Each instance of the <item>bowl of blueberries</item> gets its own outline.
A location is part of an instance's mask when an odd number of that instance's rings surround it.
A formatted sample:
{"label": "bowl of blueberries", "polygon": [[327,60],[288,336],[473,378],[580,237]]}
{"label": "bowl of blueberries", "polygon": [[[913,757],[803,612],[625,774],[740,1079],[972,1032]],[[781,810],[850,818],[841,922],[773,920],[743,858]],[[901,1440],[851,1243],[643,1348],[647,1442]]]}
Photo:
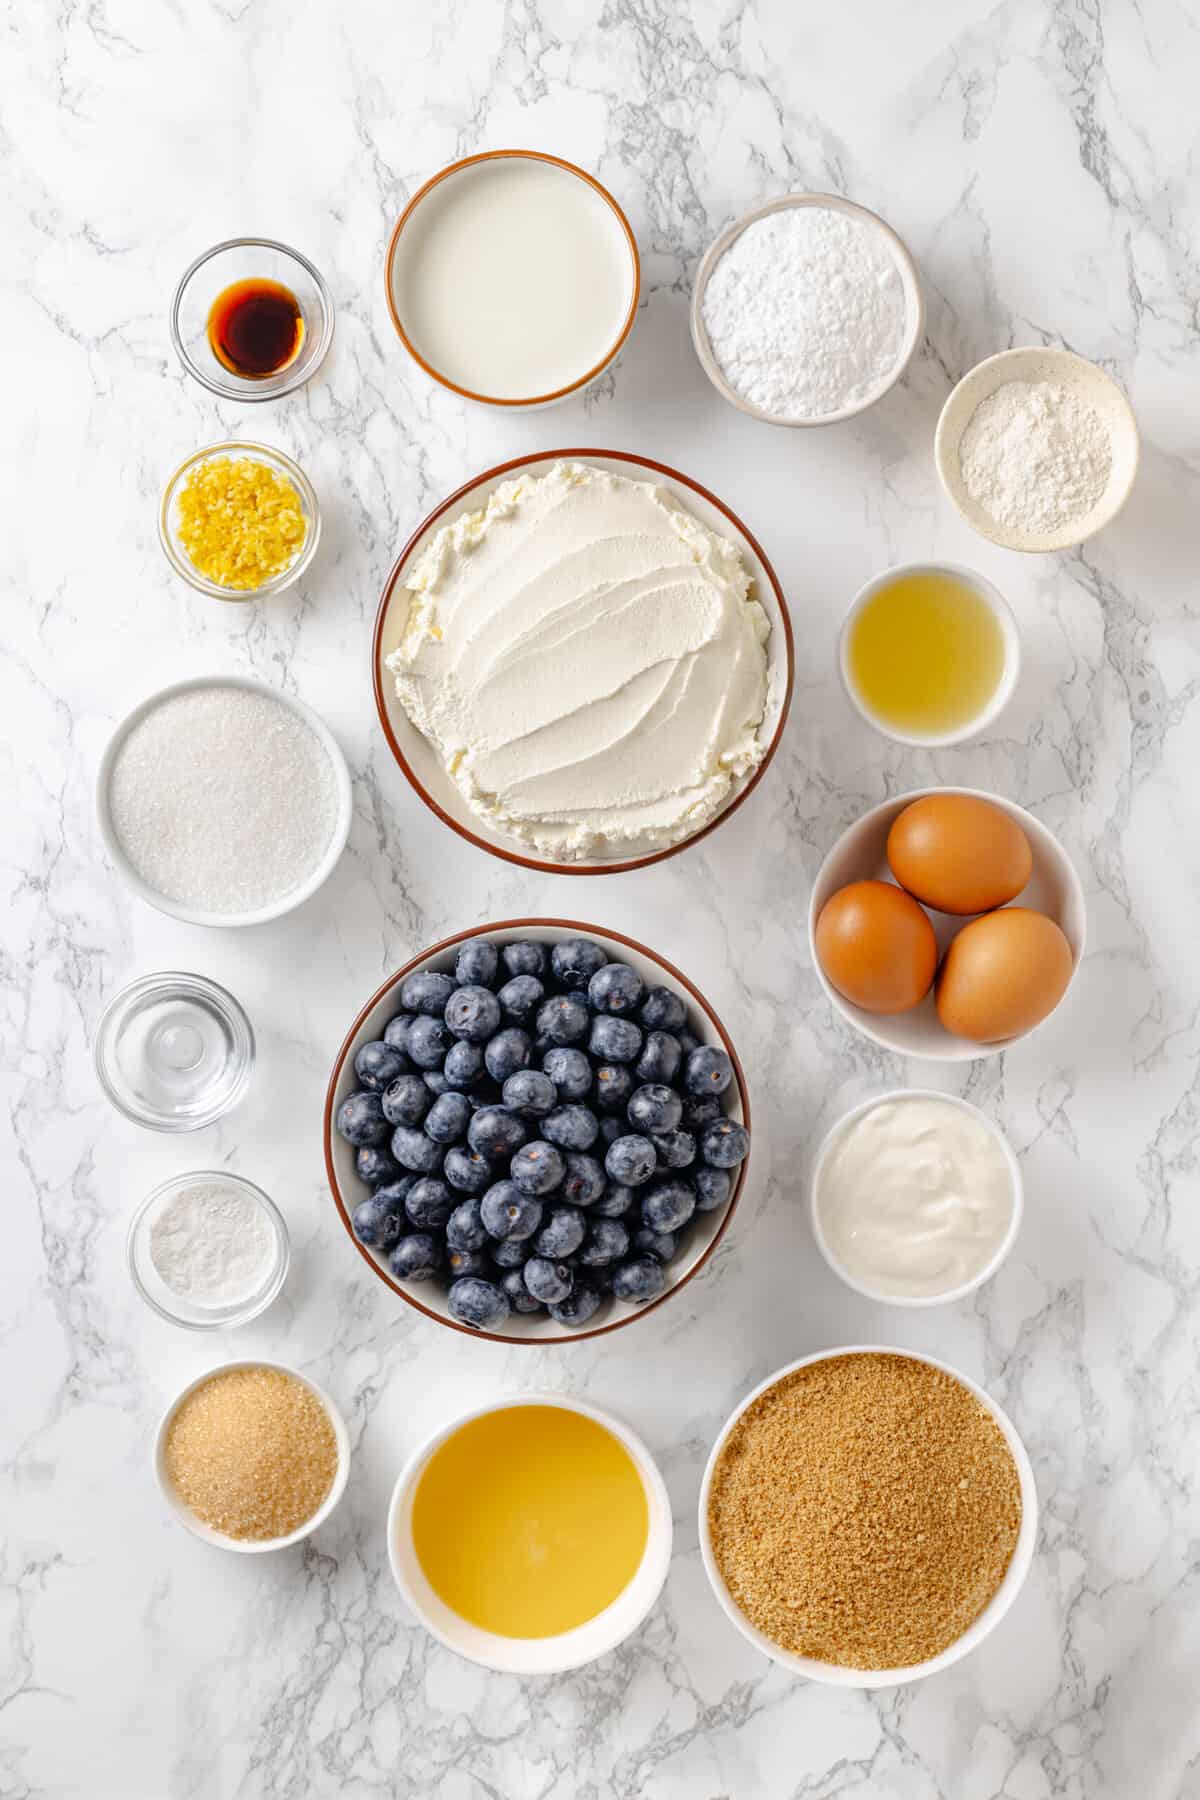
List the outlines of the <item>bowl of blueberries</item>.
{"label": "bowl of blueberries", "polygon": [[420,1312],[454,1329],[506,1343],[558,1343],[619,1329],[670,1297],[706,1262],[727,1229],[746,1177],[750,1119],[744,1074],[727,1031],[705,998],[674,966],[631,938],[572,921],[527,918],[472,928],[431,947],[400,968],[363,1007],[337,1054],[325,1103],[326,1162],[333,1197],[352,1242],[380,1279]]}

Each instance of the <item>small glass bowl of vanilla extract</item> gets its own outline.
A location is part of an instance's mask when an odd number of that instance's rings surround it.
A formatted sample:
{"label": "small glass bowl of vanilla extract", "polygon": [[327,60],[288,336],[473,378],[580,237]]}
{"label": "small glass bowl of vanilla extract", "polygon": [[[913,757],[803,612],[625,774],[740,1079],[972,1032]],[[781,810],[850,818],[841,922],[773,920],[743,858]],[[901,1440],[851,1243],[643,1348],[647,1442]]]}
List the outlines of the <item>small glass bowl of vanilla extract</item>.
{"label": "small glass bowl of vanilla extract", "polygon": [[218,243],[187,268],[174,295],[170,319],[172,342],[186,370],[208,390],[228,399],[255,402],[277,399],[299,388],[316,372],[328,351],[334,328],[334,303],[322,275],[304,256],[280,242],[258,238],[241,238]]}

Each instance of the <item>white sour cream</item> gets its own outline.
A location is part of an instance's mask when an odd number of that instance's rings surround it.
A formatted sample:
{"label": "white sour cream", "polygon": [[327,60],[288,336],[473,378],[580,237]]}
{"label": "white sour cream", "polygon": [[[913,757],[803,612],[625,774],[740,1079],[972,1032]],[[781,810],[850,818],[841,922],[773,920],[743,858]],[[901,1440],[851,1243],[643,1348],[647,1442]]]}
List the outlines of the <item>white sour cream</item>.
{"label": "white sour cream", "polygon": [[916,1094],[882,1101],[852,1119],[833,1139],[816,1172],[815,1213],[820,1233],[835,1263],[849,1276],[879,1295],[898,1298],[935,1298],[970,1283],[993,1261],[1009,1230],[1017,1200],[1010,1166],[999,1136],[977,1113],[949,1099]]}

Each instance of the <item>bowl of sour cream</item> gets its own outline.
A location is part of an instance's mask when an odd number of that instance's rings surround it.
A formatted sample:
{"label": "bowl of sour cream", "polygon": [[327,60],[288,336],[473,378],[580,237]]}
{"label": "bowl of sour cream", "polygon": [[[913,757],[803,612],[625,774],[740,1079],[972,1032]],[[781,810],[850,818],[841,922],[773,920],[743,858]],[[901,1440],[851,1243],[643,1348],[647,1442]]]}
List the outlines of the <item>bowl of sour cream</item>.
{"label": "bowl of sour cream", "polygon": [[872,1300],[908,1307],[923,1307],[962,1299],[992,1277],[1009,1254],[1019,1231],[1023,1209],[1023,1186],[1018,1160],[1003,1133],[977,1106],[956,1096],[925,1089],[897,1089],[861,1102],[836,1122],[819,1147],[810,1188],[811,1224],[818,1248],[831,1269],[853,1290]]}

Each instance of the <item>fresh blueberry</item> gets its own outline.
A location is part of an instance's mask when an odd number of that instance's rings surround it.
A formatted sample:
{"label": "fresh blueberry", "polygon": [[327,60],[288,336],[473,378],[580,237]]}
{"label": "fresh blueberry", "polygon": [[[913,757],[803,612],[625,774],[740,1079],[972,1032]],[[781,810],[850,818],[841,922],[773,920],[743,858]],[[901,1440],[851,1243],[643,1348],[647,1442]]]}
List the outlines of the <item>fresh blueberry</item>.
{"label": "fresh blueberry", "polygon": [[504,946],[500,957],[509,976],[530,975],[541,977],[546,967],[546,953],[543,945],[527,941],[520,941]]}
{"label": "fresh blueberry", "polygon": [[452,1249],[482,1249],[487,1242],[488,1234],[482,1218],[481,1202],[477,1197],[458,1202],[451,1213],[445,1227],[446,1244]]}
{"label": "fresh blueberry", "polygon": [[445,1011],[445,1024],[454,1037],[482,1045],[500,1028],[501,1020],[500,1002],[495,994],[485,987],[473,985],[457,988],[448,1000]]}
{"label": "fresh blueberry", "polygon": [[477,1248],[463,1248],[451,1247],[448,1242],[446,1262],[449,1279],[453,1281],[472,1276],[489,1275],[491,1270],[490,1258]]}
{"label": "fresh blueberry", "polygon": [[395,1197],[382,1197],[389,1191],[385,1189],[383,1194],[378,1190],[358,1204],[351,1215],[351,1224],[355,1235],[361,1243],[382,1253],[391,1249],[407,1229],[408,1223],[401,1198],[398,1204]]}
{"label": "fresh blueberry", "polygon": [[600,1162],[590,1155],[569,1152],[565,1159],[566,1169],[563,1185],[563,1199],[572,1204],[584,1208],[589,1207],[603,1195],[606,1184],[605,1172]]}
{"label": "fresh blueberry", "polygon": [[697,1210],[701,1212],[716,1210],[728,1201],[732,1187],[732,1174],[723,1168],[702,1165],[696,1169],[692,1178],[695,1187]]}
{"label": "fresh blueberry", "polygon": [[627,1135],[618,1138],[608,1148],[605,1159],[605,1169],[610,1179],[621,1186],[635,1187],[650,1179],[657,1166],[657,1156],[654,1146],[646,1137],[639,1135]]}
{"label": "fresh blueberry", "polygon": [[524,1278],[527,1289],[534,1298],[547,1305],[559,1304],[570,1294],[574,1280],[573,1272],[568,1264],[540,1256],[534,1256],[524,1264]]}
{"label": "fresh blueberry", "polygon": [[630,1020],[601,1013],[592,1020],[588,1046],[593,1057],[602,1062],[631,1063],[637,1058],[642,1047],[643,1035],[639,1027]]}
{"label": "fresh blueberry", "polygon": [[588,998],[590,1006],[597,1012],[623,1015],[633,1012],[641,1002],[645,990],[643,980],[631,966],[617,962],[610,962],[595,972],[588,983]]}
{"label": "fresh blueberry", "polygon": [[430,1175],[440,1170],[444,1154],[442,1147],[425,1136],[424,1132],[414,1127],[401,1125],[394,1130],[391,1137],[391,1152],[396,1161],[404,1168],[420,1175]]}
{"label": "fresh blueberry", "polygon": [[386,1150],[378,1146],[361,1146],[356,1153],[356,1169],[361,1180],[372,1186],[383,1184],[397,1179],[401,1173],[400,1167]]}
{"label": "fresh blueberry", "polygon": [[422,971],[408,975],[401,984],[399,998],[405,1011],[441,1020],[448,1000],[456,987],[451,975],[428,971]]}
{"label": "fresh blueberry", "polygon": [[475,1085],[483,1071],[484,1065],[483,1051],[481,1047],[466,1040],[461,1039],[453,1042],[446,1054],[442,1071],[447,1087],[460,1091],[466,1091]]}
{"label": "fresh blueberry", "polygon": [[369,1042],[361,1046],[354,1058],[355,1072],[362,1087],[371,1091],[381,1092],[400,1075],[407,1071],[410,1065],[404,1051],[379,1040]]}
{"label": "fresh blueberry", "polygon": [[688,1132],[678,1128],[664,1133],[651,1133],[651,1140],[655,1146],[661,1166],[676,1170],[690,1167],[695,1162],[697,1155],[697,1145],[695,1137]]}
{"label": "fresh blueberry", "polygon": [[495,1160],[511,1156],[525,1141],[528,1134],[524,1123],[519,1115],[503,1106],[488,1105],[475,1112],[468,1127],[468,1141],[472,1149]]}
{"label": "fresh blueberry", "polygon": [[687,1058],[684,1076],[684,1085],[688,1093],[696,1097],[721,1094],[728,1088],[733,1074],[731,1059],[724,1050],[716,1046],[706,1045],[691,1051]]}
{"label": "fresh blueberry", "polygon": [[422,1231],[442,1231],[454,1209],[455,1196],[445,1182],[437,1177],[424,1177],[414,1183],[405,1198],[405,1208],[412,1225]]}
{"label": "fresh blueberry", "polygon": [[589,1210],[592,1217],[619,1218],[625,1215],[632,1207],[635,1197],[633,1189],[610,1181],[606,1186],[604,1194]]}
{"label": "fresh blueberry", "polygon": [[625,1133],[625,1125],[622,1118],[611,1115],[607,1115],[600,1120],[600,1141],[606,1148]]}
{"label": "fresh blueberry", "polygon": [[536,1015],[537,1032],[550,1040],[551,1045],[567,1045],[579,1041],[587,1035],[590,1016],[584,1001],[574,994],[561,994],[545,1001]]}
{"label": "fresh blueberry", "polygon": [[581,1101],[588,1093],[592,1085],[592,1070],[590,1062],[583,1051],[568,1047],[556,1047],[545,1053],[542,1066],[547,1075],[553,1082],[562,1101]]}
{"label": "fresh blueberry", "polygon": [[458,1191],[477,1196],[484,1193],[493,1180],[493,1172],[489,1160],[479,1153],[461,1145],[456,1145],[447,1150],[442,1173],[445,1180]]}
{"label": "fresh blueberry", "polygon": [[435,1100],[450,1090],[450,1084],[445,1077],[444,1070],[432,1069],[424,1072],[422,1079],[430,1094]]}
{"label": "fresh blueberry", "polygon": [[493,1184],[484,1195],[481,1204],[481,1218],[485,1228],[491,1237],[499,1242],[510,1240],[522,1241],[533,1236],[540,1227],[543,1219],[543,1207],[537,1198],[520,1190],[512,1179],[505,1179]]}
{"label": "fresh blueberry", "polygon": [[503,1291],[492,1282],[473,1275],[453,1282],[447,1293],[447,1306],[452,1317],[460,1323],[481,1330],[497,1327],[503,1323],[510,1313],[509,1301]]}
{"label": "fresh blueberry", "polygon": [[705,1125],[722,1116],[721,1101],[715,1096],[706,1096],[702,1098],[688,1097],[684,1099],[682,1122],[685,1128],[697,1134]]}
{"label": "fresh blueberry", "polygon": [[686,1009],[683,1001],[677,994],[664,986],[656,986],[647,991],[641,1009],[640,1018],[647,1030],[677,1033],[686,1025]]}
{"label": "fresh blueberry", "polygon": [[570,1257],[581,1246],[586,1230],[586,1220],[579,1208],[563,1204],[554,1204],[548,1210],[545,1222],[536,1237],[534,1246],[537,1256],[558,1260]]}
{"label": "fresh blueberry", "polygon": [[[564,1157],[553,1144],[537,1139],[524,1145],[510,1160],[510,1179],[524,1195],[545,1196],[561,1185],[564,1178]],[[567,1158],[567,1168],[573,1159]]]}
{"label": "fresh blueberry", "polygon": [[350,1095],[341,1103],[336,1116],[336,1129],[345,1140],[356,1147],[381,1145],[388,1136],[390,1125],[384,1113],[380,1096],[375,1092],[359,1091]]}
{"label": "fresh blueberry", "polygon": [[682,1114],[682,1102],[675,1090],[664,1084],[646,1084],[636,1089],[630,1098],[627,1109],[628,1120],[635,1130],[647,1134],[674,1131],[679,1125]]}
{"label": "fresh blueberry", "polygon": [[407,1050],[407,1032],[412,1019],[410,1014],[402,1012],[397,1014],[390,1020],[383,1033],[383,1042],[403,1052]]}
{"label": "fresh blueberry", "polygon": [[612,1292],[614,1297],[628,1302],[643,1303],[660,1294],[666,1286],[667,1277],[662,1265],[656,1257],[644,1254],[617,1265],[612,1277]]}
{"label": "fresh blueberry", "polygon": [[523,1024],[533,1018],[545,995],[544,983],[532,974],[521,974],[513,977],[500,988],[498,996],[503,1015]]}
{"label": "fresh blueberry", "polygon": [[647,1083],[671,1083],[675,1081],[682,1058],[682,1048],[677,1037],[660,1030],[652,1030],[647,1034],[640,1057],[636,1065],[636,1073],[640,1081]]}
{"label": "fresh blueberry", "polygon": [[513,1311],[522,1314],[530,1314],[544,1310],[542,1303],[531,1295],[526,1286],[522,1269],[515,1268],[503,1272],[498,1284],[506,1296]]}
{"label": "fresh blueberry", "polygon": [[579,1264],[589,1267],[603,1267],[618,1261],[627,1255],[631,1243],[628,1228],[618,1220],[601,1217],[590,1221],[584,1241],[579,1253]]}
{"label": "fresh blueberry", "polygon": [[504,1082],[502,1096],[505,1105],[525,1118],[534,1119],[545,1117],[557,1104],[558,1095],[555,1085],[548,1075],[536,1070],[524,1069],[508,1077]]}
{"label": "fresh blueberry", "polygon": [[599,1123],[590,1109],[579,1104],[557,1106],[541,1123],[542,1134],[547,1140],[566,1150],[583,1151],[589,1150],[599,1134]]}
{"label": "fresh blueberry", "polygon": [[528,1033],[517,1027],[508,1027],[497,1032],[486,1044],[484,1053],[486,1068],[493,1079],[501,1083],[517,1072],[528,1068],[532,1055],[532,1042]]}
{"label": "fresh blueberry", "polygon": [[602,1063],[595,1069],[595,1104],[603,1112],[623,1112],[633,1089],[633,1078],[629,1069],[619,1064]]}
{"label": "fresh blueberry", "polygon": [[381,1099],[383,1115],[391,1125],[420,1125],[433,1100],[429,1090],[422,1077],[413,1073],[407,1073],[399,1076],[383,1093]]}
{"label": "fresh blueberry", "polygon": [[551,964],[553,975],[563,987],[571,990],[586,989],[592,977],[608,960],[605,951],[592,940],[576,938],[562,941],[551,950]]}
{"label": "fresh blueberry", "polygon": [[675,1255],[678,1245],[677,1235],[673,1232],[657,1232],[644,1224],[633,1233],[632,1242],[634,1250],[640,1253],[655,1256],[661,1263],[666,1263]]}
{"label": "fresh blueberry", "polygon": [[705,1126],[700,1141],[701,1153],[706,1163],[717,1169],[728,1170],[737,1167],[748,1155],[750,1144],[749,1135],[742,1126],[726,1117]]}
{"label": "fresh blueberry", "polygon": [[481,986],[491,988],[495,984],[499,962],[499,953],[495,945],[483,939],[473,939],[462,945],[457,958],[455,970],[455,979],[459,986]]}
{"label": "fresh blueberry", "polygon": [[693,1215],[696,1205],[695,1193],[689,1183],[677,1178],[660,1180],[647,1190],[641,1201],[641,1216],[643,1224],[656,1232],[673,1232],[679,1230]]}
{"label": "fresh blueberry", "polygon": [[693,1031],[685,1026],[678,1030],[676,1034],[679,1038],[685,1057],[700,1046],[700,1040]]}
{"label": "fresh blueberry", "polygon": [[443,1020],[422,1014],[414,1020],[408,1031],[407,1042],[407,1054],[420,1069],[428,1071],[440,1068],[453,1039]]}
{"label": "fresh blueberry", "polygon": [[437,1271],[441,1258],[441,1247],[437,1239],[429,1233],[415,1232],[401,1238],[391,1252],[389,1259],[390,1272],[398,1279],[419,1281],[432,1278]]}
{"label": "fresh blueberry", "polygon": [[506,1269],[522,1267],[532,1255],[533,1247],[531,1239],[510,1238],[493,1242],[489,1248],[493,1263],[499,1268]]}
{"label": "fresh blueberry", "polygon": [[563,1301],[551,1305],[548,1309],[552,1318],[559,1324],[576,1327],[586,1323],[594,1314],[601,1303],[602,1296],[598,1287],[590,1281],[579,1280],[570,1293]]}
{"label": "fresh blueberry", "polygon": [[472,1116],[469,1102],[464,1094],[450,1089],[436,1099],[424,1122],[424,1133],[438,1144],[447,1145],[461,1141],[465,1137]]}

